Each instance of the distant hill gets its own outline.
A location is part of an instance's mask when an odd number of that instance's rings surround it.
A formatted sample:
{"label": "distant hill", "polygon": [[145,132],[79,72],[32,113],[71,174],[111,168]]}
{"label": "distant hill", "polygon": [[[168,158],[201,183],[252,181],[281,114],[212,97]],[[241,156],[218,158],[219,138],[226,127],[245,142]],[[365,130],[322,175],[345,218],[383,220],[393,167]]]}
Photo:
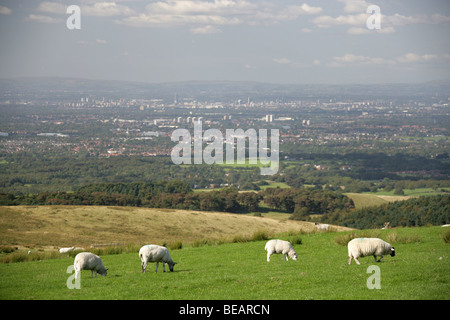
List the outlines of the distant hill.
{"label": "distant hill", "polygon": [[[0,207],[0,235],[0,245],[34,246],[39,247],[84,246],[88,247],[95,244],[105,245],[114,243],[127,244],[162,243],[167,242],[182,241],[184,244],[202,240],[231,240],[236,236],[251,236],[255,231],[263,230],[269,233],[277,233],[302,230],[308,232],[315,229],[314,223],[308,222],[288,220],[278,220],[247,215],[213,212],[204,212],[189,210],[161,209],[129,207],[103,206],[17,206],[13,207]],[[350,230],[348,228],[336,226],[336,230]]]}
{"label": "distant hill", "polygon": [[0,94],[4,96],[11,95],[48,95],[55,98],[59,96],[86,95],[92,94],[131,98],[174,100],[175,94],[182,98],[191,98],[201,100],[246,99],[250,97],[253,101],[267,99],[298,99],[313,98],[334,99],[343,98],[406,97],[412,97],[431,96],[443,99],[447,99],[450,94],[450,80],[439,80],[422,83],[398,84],[387,83],[383,84],[307,84],[303,85],[289,84],[277,84],[247,81],[197,81],[150,83],[106,80],[96,80],[76,78],[39,77],[37,78],[26,78],[0,79]]}

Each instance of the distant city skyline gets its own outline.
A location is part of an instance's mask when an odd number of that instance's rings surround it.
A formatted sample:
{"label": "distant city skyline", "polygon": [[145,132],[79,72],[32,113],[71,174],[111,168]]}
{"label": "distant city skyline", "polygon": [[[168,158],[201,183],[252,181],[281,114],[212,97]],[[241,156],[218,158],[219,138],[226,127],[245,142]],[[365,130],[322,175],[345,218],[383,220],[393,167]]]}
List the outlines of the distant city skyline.
{"label": "distant city skyline", "polygon": [[[450,78],[450,2],[446,0],[367,1],[363,0],[286,0],[268,1],[246,0],[167,0],[150,1],[134,0],[110,1],[78,0],[50,1],[0,0],[0,78],[33,77],[66,77],[143,82],[208,81],[255,81],[286,84],[329,84],[416,83]],[[70,5],[80,6],[80,29],[69,30],[65,23],[70,15],[66,11]],[[370,4],[378,6],[381,12],[380,29],[369,29],[366,22],[372,15],[366,11]]]}

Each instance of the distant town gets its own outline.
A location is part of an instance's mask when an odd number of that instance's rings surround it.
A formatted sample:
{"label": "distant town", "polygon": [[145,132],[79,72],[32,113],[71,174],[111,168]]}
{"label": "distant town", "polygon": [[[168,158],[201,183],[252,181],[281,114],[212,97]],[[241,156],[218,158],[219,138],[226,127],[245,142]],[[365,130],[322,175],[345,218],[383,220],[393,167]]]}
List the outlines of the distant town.
{"label": "distant town", "polygon": [[[172,132],[179,127],[193,130],[194,122],[201,121],[203,130],[213,128],[225,133],[225,129],[278,129],[280,134],[280,150],[281,170],[271,179],[294,180],[291,184],[306,184],[305,175],[311,174],[308,167],[317,172],[310,180],[313,184],[322,183],[324,175],[342,176],[370,181],[367,185],[373,185],[377,179],[449,179],[450,173],[447,165],[450,148],[449,103],[448,90],[423,89],[428,93],[415,94],[387,91],[386,96],[360,93],[356,95],[323,92],[299,93],[292,88],[279,95],[280,88],[267,89],[263,96],[248,94],[260,87],[239,84],[225,94],[222,84],[207,90],[212,93],[206,98],[202,90],[184,90],[171,87],[151,95],[141,88],[137,89],[131,85],[125,89],[99,89],[99,94],[75,87],[59,89],[49,85],[44,90],[30,86],[31,90],[18,89],[4,88],[0,100],[0,163],[6,167],[4,189],[14,185],[23,191],[28,186],[39,186],[31,177],[32,173],[25,174],[23,170],[14,178],[12,163],[17,164],[30,158],[47,162],[79,161],[79,166],[86,166],[92,161],[101,161],[92,168],[83,181],[91,181],[90,175],[109,181],[135,179],[125,173],[113,176],[103,171],[110,166],[101,159],[119,159],[123,170],[128,166],[136,165],[123,159],[170,159],[171,151],[175,144],[171,139]],[[246,179],[242,173],[231,173],[224,170],[221,175],[217,170],[217,178],[190,172],[191,186],[231,185]],[[63,171],[78,168],[73,166],[65,169],[46,169],[44,173],[49,182],[55,177],[63,179],[69,175]],[[141,176],[145,179],[156,179],[153,173],[147,172]],[[71,184],[78,185],[85,183],[78,181]]]}

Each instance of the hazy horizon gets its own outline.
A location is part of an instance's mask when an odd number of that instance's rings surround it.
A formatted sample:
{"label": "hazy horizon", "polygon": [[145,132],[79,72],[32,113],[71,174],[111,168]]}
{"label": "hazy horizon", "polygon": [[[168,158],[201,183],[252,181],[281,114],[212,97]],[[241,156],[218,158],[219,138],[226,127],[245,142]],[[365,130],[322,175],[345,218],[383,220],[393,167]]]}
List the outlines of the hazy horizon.
{"label": "hazy horizon", "polygon": [[[242,81],[289,85],[386,84],[412,84],[449,79],[450,70],[450,2],[443,0],[423,1],[417,0],[399,1],[333,0],[292,0],[270,1],[242,0],[120,0],[114,1],[70,0],[50,1],[0,0],[0,79],[51,77],[154,83],[204,81]],[[65,12],[70,5],[80,6],[80,29],[70,30],[66,24],[72,14]],[[366,24],[372,13],[366,13],[370,5],[379,6],[381,15],[379,29],[369,29]]]}

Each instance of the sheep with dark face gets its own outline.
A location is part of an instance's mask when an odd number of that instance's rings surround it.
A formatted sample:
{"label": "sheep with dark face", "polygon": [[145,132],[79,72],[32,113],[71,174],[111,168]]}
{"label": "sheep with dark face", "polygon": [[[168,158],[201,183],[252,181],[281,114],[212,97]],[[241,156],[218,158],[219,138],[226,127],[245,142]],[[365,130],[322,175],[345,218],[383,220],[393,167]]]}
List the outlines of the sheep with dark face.
{"label": "sheep with dark face", "polygon": [[[395,256],[395,249],[388,243],[378,238],[355,238],[348,243],[348,254],[349,258],[348,263],[350,265],[353,258],[358,265],[361,263],[358,260],[358,258],[373,255],[376,262],[380,262],[384,255],[388,255]],[[381,256],[379,260],[377,260],[377,256]]]}
{"label": "sheep with dark face", "polygon": [[174,265],[177,263],[172,260],[168,249],[162,246],[151,244],[153,245],[146,245],[142,247],[139,252],[139,256],[141,260],[142,264],[142,272],[145,273],[148,262],[156,262],[156,268],[155,273],[158,269],[159,262],[163,262],[163,270],[165,273],[165,264],[166,262],[169,266],[170,271],[173,271]]}
{"label": "sheep with dark face", "polygon": [[316,222],[315,225],[317,229],[318,230],[322,230],[326,231],[330,230],[330,225],[328,224],[320,224]]}

